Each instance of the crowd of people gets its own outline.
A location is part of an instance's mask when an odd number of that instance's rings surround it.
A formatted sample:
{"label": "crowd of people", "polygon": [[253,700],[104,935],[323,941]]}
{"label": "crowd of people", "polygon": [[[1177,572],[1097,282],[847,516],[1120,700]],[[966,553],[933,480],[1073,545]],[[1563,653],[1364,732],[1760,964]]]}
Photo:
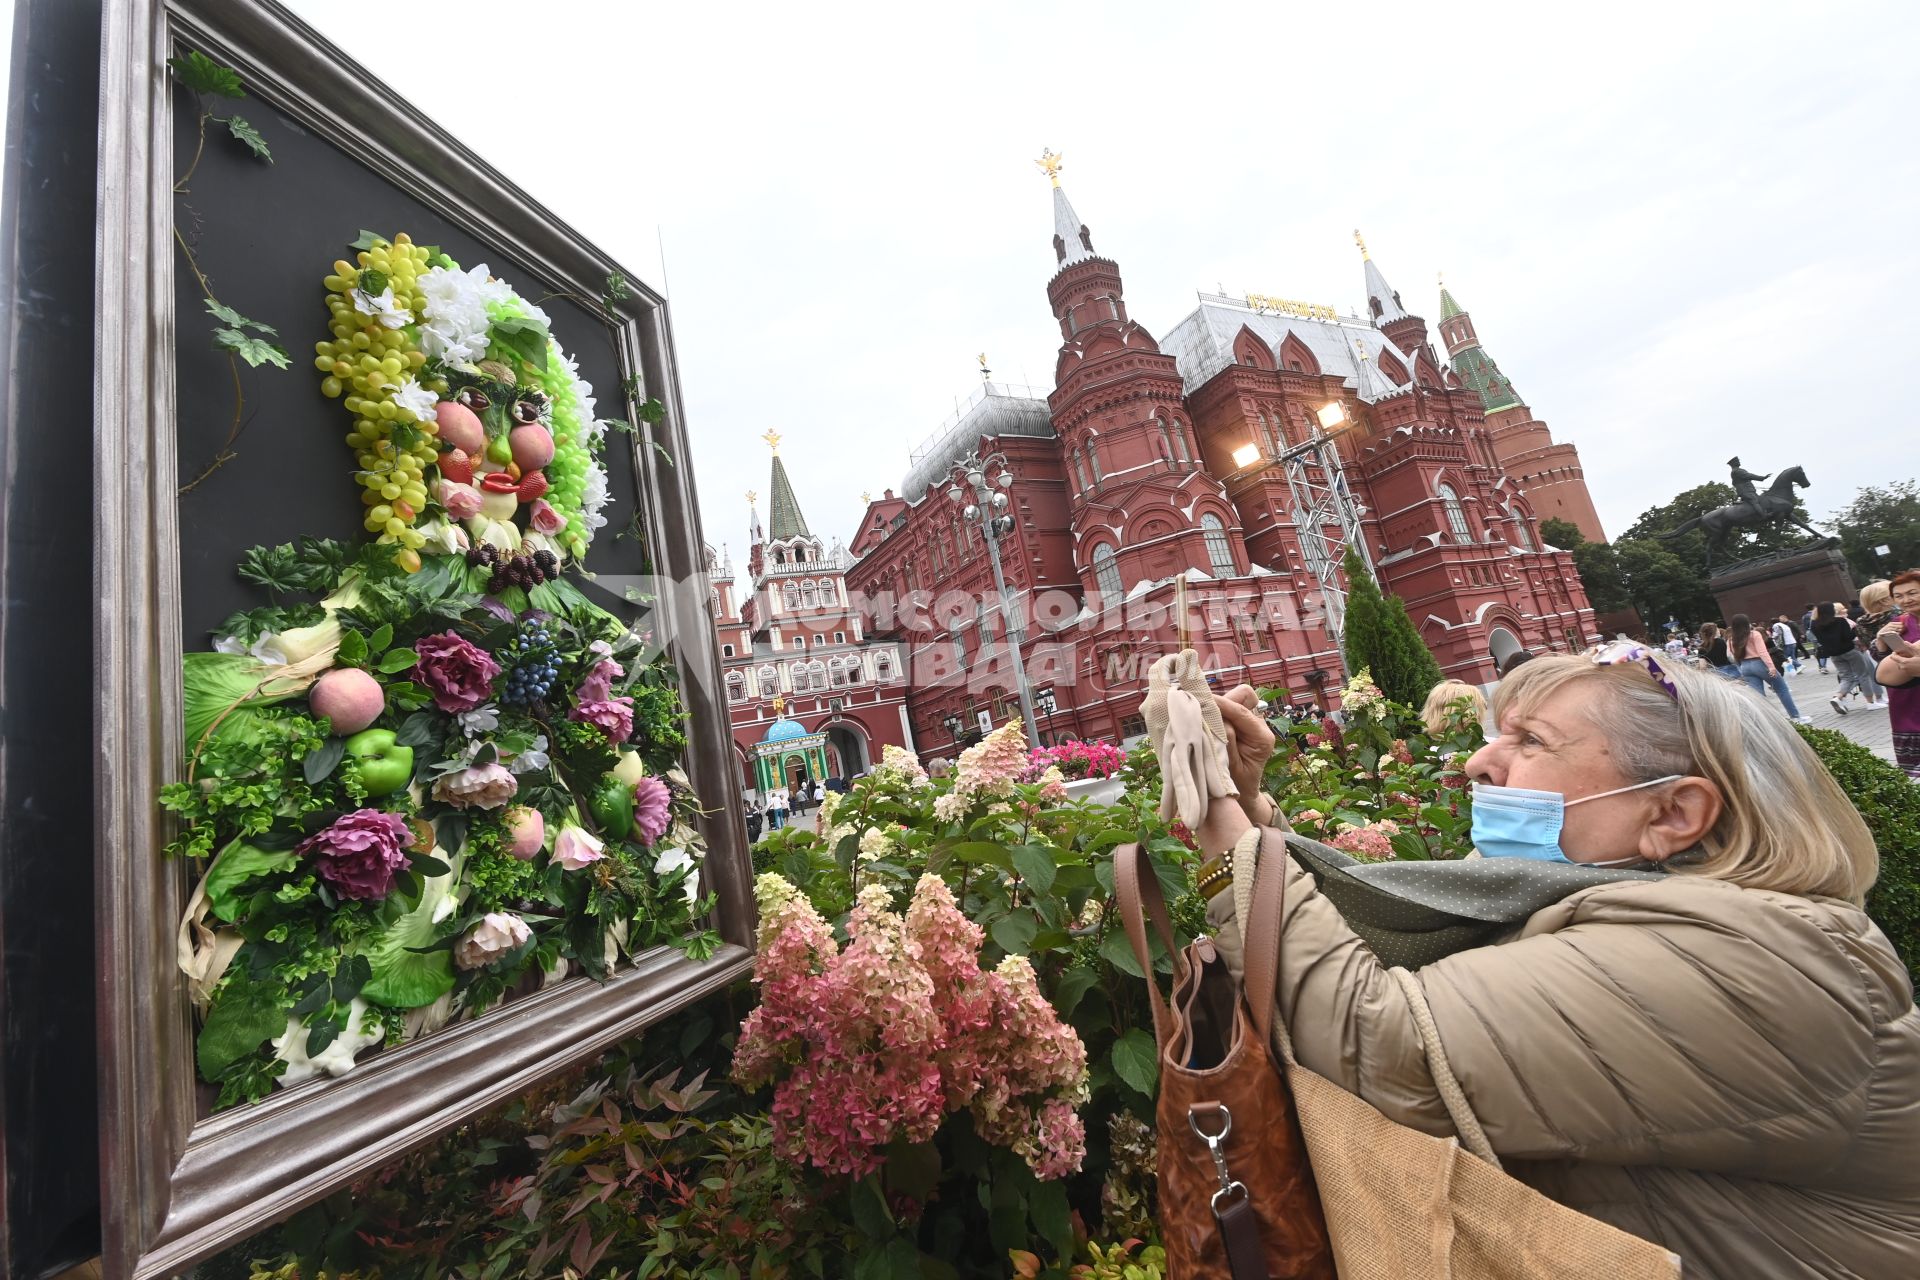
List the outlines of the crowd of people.
{"label": "crowd of people", "polygon": [[843,790],[845,785],[836,778],[829,779],[807,778],[794,787],[777,786],[760,795],[748,794],[744,801],[744,813],[750,840],[758,841],[763,833],[784,829],[796,816],[803,816],[812,809],[817,809],[823,796],[830,790]]}

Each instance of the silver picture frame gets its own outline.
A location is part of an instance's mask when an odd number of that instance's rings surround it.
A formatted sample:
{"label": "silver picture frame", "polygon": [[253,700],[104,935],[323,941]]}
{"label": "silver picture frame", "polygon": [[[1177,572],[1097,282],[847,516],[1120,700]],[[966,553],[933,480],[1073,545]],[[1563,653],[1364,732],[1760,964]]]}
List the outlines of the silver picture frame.
{"label": "silver picture frame", "polygon": [[[188,867],[161,859],[168,821],[154,803],[158,786],[183,776],[175,360],[173,95],[166,60],[189,47],[239,71],[252,97],[265,100],[552,288],[593,299],[618,265],[287,11],[265,0],[107,0],[103,16],[96,242],[95,540],[97,969],[103,1273],[117,1278],[173,1275],[490,1107],[751,972],[753,927],[750,864],[706,591],[669,593],[655,622],[666,630],[689,718],[688,778],[707,805],[704,887],[716,894],[720,950],[702,962],[659,948],[603,985],[578,978],[368,1059],[345,1077],[301,1086],[220,1115],[202,1115],[194,1069],[194,1023],[185,980],[175,963],[175,930],[189,890]],[[655,573],[677,582],[699,578],[706,566],[666,299],[638,282],[610,314],[622,365],[667,412],[638,439],[633,466]],[[673,465],[641,465],[663,454]]]}

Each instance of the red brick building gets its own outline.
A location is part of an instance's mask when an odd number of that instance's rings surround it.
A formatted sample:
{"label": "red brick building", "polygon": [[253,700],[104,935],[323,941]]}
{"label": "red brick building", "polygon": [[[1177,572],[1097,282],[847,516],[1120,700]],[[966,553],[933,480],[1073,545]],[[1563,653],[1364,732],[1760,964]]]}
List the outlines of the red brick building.
{"label": "red brick building", "polygon": [[804,777],[852,777],[878,762],[886,744],[911,746],[900,643],[871,636],[866,618],[849,604],[845,575],[851,559],[836,537],[829,546],[810,531],[778,453],[778,436],[770,432],[767,440],[773,447],[768,527],[762,532],[754,493],[750,493],[750,546],[744,597],[738,597],[731,555],[708,548],[708,578],[736,750],[746,787],[762,793],[771,785],[795,786]]}
{"label": "red brick building", "polygon": [[[1569,556],[1541,544],[1536,501],[1503,463],[1483,390],[1437,357],[1422,319],[1408,313],[1362,246],[1371,317],[1339,316],[1330,308],[1265,297],[1199,296],[1197,308],[1158,339],[1128,313],[1118,263],[1101,255],[1054,177],[1056,271],[1045,289],[1062,341],[1050,395],[990,383],[916,455],[902,485],[870,505],[852,542],[847,582],[878,633],[898,638],[906,657],[911,731],[929,757],[944,754],[978,724],[1017,714],[1010,623],[1025,625],[1022,655],[1039,698],[1041,737],[1122,737],[1135,731],[1146,662],[1184,640],[1203,650],[1221,682],[1287,686],[1298,699],[1337,691],[1343,671],[1328,625],[1328,600],[1314,572],[1314,557],[1338,553],[1342,509],[1386,589],[1401,596],[1447,675],[1485,683],[1507,651],[1584,646],[1593,621]],[[950,478],[959,459],[992,457],[1009,478],[1011,527],[1000,542],[1013,609],[1004,617],[979,530]],[[1340,459],[1338,471],[1298,458],[1332,405],[1349,424],[1321,456]],[[1518,398],[1500,420],[1521,459],[1547,459]],[[1575,461],[1538,470],[1553,483],[1556,515],[1586,501]],[[1301,503],[1300,493],[1350,492],[1351,503]],[[1463,312],[1450,332],[1472,335]]]}

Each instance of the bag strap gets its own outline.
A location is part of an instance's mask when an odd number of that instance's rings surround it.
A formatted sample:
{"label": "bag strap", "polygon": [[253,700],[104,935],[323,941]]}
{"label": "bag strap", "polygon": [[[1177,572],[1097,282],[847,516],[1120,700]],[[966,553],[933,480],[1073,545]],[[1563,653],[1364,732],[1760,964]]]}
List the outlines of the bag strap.
{"label": "bag strap", "polygon": [[[1273,1041],[1287,866],[1285,834],[1274,828],[1258,828],[1258,841],[1247,840],[1245,850],[1235,849],[1235,875],[1243,873],[1242,862],[1250,863],[1253,879],[1250,908],[1241,923],[1244,948],[1245,997],[1263,1044]],[[1292,1062],[1290,1037],[1282,1040],[1286,1062]]]}
{"label": "bag strap", "polygon": [[1462,1143],[1468,1151],[1498,1169],[1501,1164],[1450,1066],[1430,1008],[1419,980],[1407,968],[1393,967],[1388,972],[1396,979],[1407,1001],[1424,1048],[1429,1068],[1440,1097]]}
{"label": "bag strap", "polygon": [[1171,1011],[1159,988],[1146,929],[1149,917],[1175,967],[1176,986],[1184,973],[1184,962],[1175,942],[1164,893],[1156,875],[1137,842],[1116,847],[1114,858],[1114,884],[1116,900],[1129,943],[1146,979],[1158,1047],[1164,1051],[1175,1030]]}

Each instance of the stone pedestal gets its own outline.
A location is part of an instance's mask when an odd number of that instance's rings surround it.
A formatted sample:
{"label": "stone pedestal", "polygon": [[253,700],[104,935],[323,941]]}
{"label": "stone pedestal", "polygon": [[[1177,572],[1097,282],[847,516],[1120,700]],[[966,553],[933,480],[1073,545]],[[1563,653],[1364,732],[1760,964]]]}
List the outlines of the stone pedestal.
{"label": "stone pedestal", "polygon": [[1737,613],[1745,613],[1756,623],[1772,620],[1785,613],[1796,625],[1809,602],[1853,600],[1858,593],[1844,554],[1834,545],[1739,564],[1710,578],[1708,586],[1720,607],[1722,623]]}

